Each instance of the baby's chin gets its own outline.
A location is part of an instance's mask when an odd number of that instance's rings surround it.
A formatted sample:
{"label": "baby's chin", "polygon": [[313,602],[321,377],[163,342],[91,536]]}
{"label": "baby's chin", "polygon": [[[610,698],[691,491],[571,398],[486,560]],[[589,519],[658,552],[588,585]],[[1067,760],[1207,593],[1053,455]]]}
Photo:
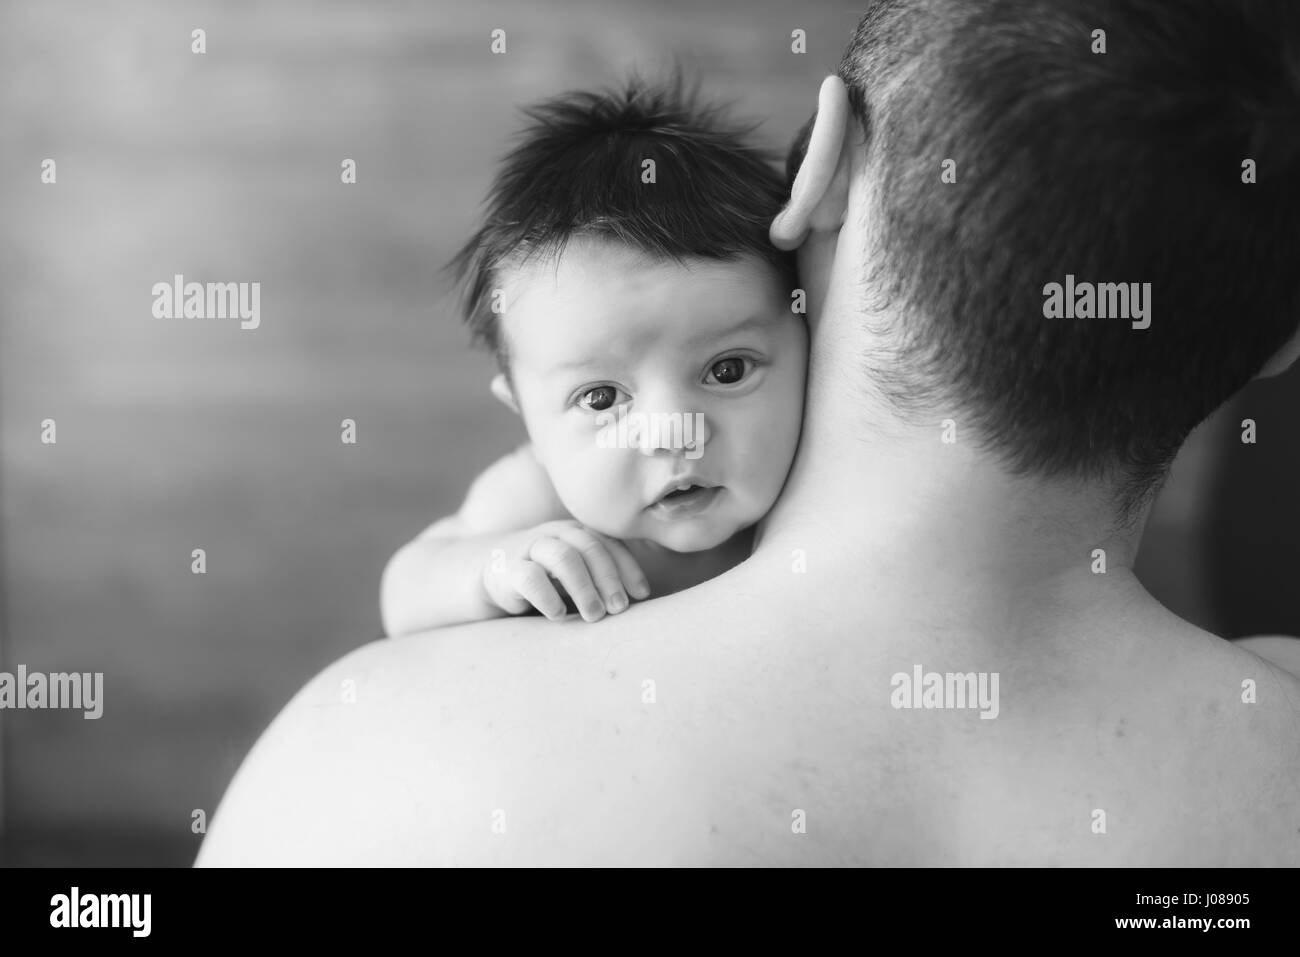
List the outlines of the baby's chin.
{"label": "baby's chin", "polygon": [[589,528],[615,539],[648,541],[679,553],[691,553],[705,551],[723,544],[747,526],[728,522],[724,527],[716,523],[695,520],[669,523],[634,523],[617,529],[611,526],[600,527],[592,523],[585,523]]}
{"label": "baby's chin", "polygon": [[659,530],[644,537],[675,552],[686,553],[702,552],[719,546],[731,539],[743,526],[719,528],[710,526],[697,528],[684,527],[680,526]]}
{"label": "baby's chin", "polygon": [[723,545],[754,522],[738,522],[733,519],[722,521],[702,517],[668,522],[653,520],[641,523],[641,527],[634,536],[651,541],[675,552],[684,553],[702,552]]}
{"label": "baby's chin", "polygon": [[[727,487],[723,497],[700,514],[671,517],[644,509],[633,514],[624,514],[622,521],[601,522],[594,514],[585,519],[579,511],[570,511],[578,521],[607,536],[622,540],[640,540],[650,542],[679,553],[701,552],[723,545],[742,531],[756,524],[766,512],[751,516],[753,502],[736,502],[733,491]],[[603,517],[612,518],[608,510]]]}

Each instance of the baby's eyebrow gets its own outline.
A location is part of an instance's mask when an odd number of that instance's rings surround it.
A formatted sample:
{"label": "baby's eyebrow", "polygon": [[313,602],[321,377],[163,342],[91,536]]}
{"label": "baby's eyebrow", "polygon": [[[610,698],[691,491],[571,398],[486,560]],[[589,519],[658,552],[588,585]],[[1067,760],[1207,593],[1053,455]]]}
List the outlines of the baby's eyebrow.
{"label": "baby's eyebrow", "polygon": [[585,357],[573,359],[558,362],[548,367],[548,371],[556,373],[561,372],[566,372],[581,371],[589,369],[595,369],[599,364],[596,359]]}
{"label": "baby's eyebrow", "polygon": [[[765,312],[753,314],[721,330],[704,329],[691,336],[686,340],[689,345],[713,342],[720,339],[728,338],[752,329],[765,329],[776,324],[776,315]],[[556,362],[546,368],[549,373],[568,373],[602,368],[601,359],[590,357],[579,357]]]}
{"label": "baby's eyebrow", "polygon": [[765,330],[776,324],[776,315],[767,312],[753,314],[738,322],[724,329],[716,331],[703,331],[699,334],[692,337],[692,341],[714,340],[733,336],[742,332],[753,330]]}

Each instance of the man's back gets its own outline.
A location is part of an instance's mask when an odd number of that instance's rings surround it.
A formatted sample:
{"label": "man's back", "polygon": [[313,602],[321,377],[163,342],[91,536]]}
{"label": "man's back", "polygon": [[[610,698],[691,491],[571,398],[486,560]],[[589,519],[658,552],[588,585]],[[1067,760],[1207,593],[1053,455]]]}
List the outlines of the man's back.
{"label": "man's back", "polygon": [[[811,336],[806,406],[795,463],[750,559],[717,579],[593,624],[508,620],[371,645],[332,667],[287,708],[234,783],[203,854],[205,861],[392,861],[445,863],[1300,864],[1300,680],[1168,615],[1129,573],[1152,496],[1187,433],[1256,376],[1280,373],[1300,357],[1292,235],[1300,210],[1294,128],[1296,5],[1290,2],[1163,5],[1005,0],[874,3],[854,34],[838,75],[823,83],[788,205],[771,225],[774,244],[797,250]],[[1101,317],[1093,293],[1141,280],[1145,307]],[[1057,301],[1080,278],[1077,316]],[[1122,40],[1107,53],[1099,18]],[[357,701],[340,703],[340,683],[352,679]]]}
{"label": "man's back", "polygon": [[[816,591],[846,596],[842,583],[788,574],[773,587],[771,557],[760,555],[721,578],[598,624],[510,619],[367,646],[333,666],[306,689],[255,750],[224,803],[200,862],[385,862],[423,864],[1300,864],[1300,822],[1291,819],[1300,783],[1300,680],[1173,618],[1121,580],[1088,595],[1068,586],[1038,614],[1006,606],[1015,636],[946,623],[941,601],[917,613],[909,595],[892,597],[864,580],[854,597],[818,613]],[[997,717],[981,718],[979,708],[904,707],[897,675],[911,675],[921,673],[998,673]],[[356,703],[345,703],[340,688],[354,680]]]}

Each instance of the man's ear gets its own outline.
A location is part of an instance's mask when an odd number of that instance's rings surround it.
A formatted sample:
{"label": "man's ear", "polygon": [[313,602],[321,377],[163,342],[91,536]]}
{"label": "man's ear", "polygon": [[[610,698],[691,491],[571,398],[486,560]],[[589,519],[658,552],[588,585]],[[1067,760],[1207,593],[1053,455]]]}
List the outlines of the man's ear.
{"label": "man's ear", "polygon": [[497,373],[490,382],[490,390],[495,397],[517,414],[520,414],[519,406],[508,381],[503,373]]}
{"label": "man's ear", "polygon": [[1296,332],[1286,344],[1266,362],[1263,368],[1255,378],[1267,378],[1279,375],[1287,371],[1300,357],[1300,328],[1297,328]]}
{"label": "man's ear", "polygon": [[797,249],[811,232],[838,230],[843,223],[848,200],[852,139],[848,134],[851,116],[847,90],[838,76],[830,76],[824,80],[820,89],[818,107],[805,155],[793,184],[790,201],[771,223],[769,234],[772,244],[783,250]]}

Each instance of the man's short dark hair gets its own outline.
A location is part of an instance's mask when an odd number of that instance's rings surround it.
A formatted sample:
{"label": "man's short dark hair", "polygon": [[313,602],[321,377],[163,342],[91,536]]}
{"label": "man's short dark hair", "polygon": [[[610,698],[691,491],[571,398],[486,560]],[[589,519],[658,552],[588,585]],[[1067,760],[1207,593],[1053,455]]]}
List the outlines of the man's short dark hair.
{"label": "man's short dark hair", "polygon": [[[484,222],[451,264],[465,287],[464,314],[476,340],[491,349],[504,369],[509,366],[491,296],[501,268],[559,254],[574,235],[606,238],[657,259],[732,261],[751,255],[769,264],[794,288],[794,257],[775,249],[768,240],[769,225],[788,197],[788,191],[769,154],[747,141],[754,128],[733,124],[723,107],[703,104],[679,72],[669,81],[653,85],[633,76],[618,90],[570,92],[524,109],[530,122],[500,167],[487,199]],[[654,182],[644,182],[645,160],[654,160]]]}
{"label": "man's short dark hair", "polygon": [[[1155,489],[1189,431],[1252,378],[1300,325],[1300,2],[1274,0],[876,0],[860,23],[839,69],[867,138],[867,162],[879,199],[872,228],[884,252],[872,277],[912,320],[901,362],[867,372],[920,391],[932,388],[971,417],[978,436],[1019,474],[1119,478],[1126,511]],[[1078,282],[1151,283],[1151,326],[1138,330],[1122,318],[1044,318],[1045,285],[1065,282],[1068,273]],[[955,160],[955,183],[940,179],[947,159]],[[1254,160],[1255,183],[1246,183],[1245,160]]]}

